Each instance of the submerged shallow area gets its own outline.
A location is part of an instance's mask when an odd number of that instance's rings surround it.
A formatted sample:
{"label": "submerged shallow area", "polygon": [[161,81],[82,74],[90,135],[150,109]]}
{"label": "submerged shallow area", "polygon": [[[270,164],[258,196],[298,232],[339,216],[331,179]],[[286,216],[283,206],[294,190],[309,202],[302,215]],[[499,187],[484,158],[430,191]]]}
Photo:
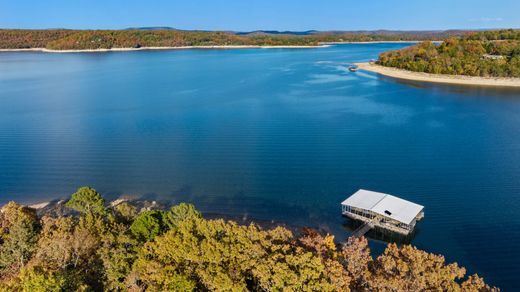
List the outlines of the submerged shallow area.
{"label": "submerged shallow area", "polygon": [[[203,213],[286,222],[295,225],[310,225],[344,238],[349,234],[349,221],[341,216],[340,202],[360,188],[389,193],[425,206],[425,219],[420,223],[412,243],[425,250],[446,255],[447,261],[455,261],[507,291],[515,288],[520,254],[517,243],[520,238],[520,167],[520,91],[510,90],[448,86],[401,81],[362,71],[348,72],[347,65],[356,62],[366,62],[386,50],[401,48],[407,44],[351,44],[312,49],[257,49],[117,52],[109,53],[48,54],[30,52],[0,53],[0,202],[15,201],[31,203],[67,196],[83,185],[93,186],[106,196],[113,198],[126,194],[161,200],[193,202]],[[372,247],[381,250],[385,245],[373,240]]]}

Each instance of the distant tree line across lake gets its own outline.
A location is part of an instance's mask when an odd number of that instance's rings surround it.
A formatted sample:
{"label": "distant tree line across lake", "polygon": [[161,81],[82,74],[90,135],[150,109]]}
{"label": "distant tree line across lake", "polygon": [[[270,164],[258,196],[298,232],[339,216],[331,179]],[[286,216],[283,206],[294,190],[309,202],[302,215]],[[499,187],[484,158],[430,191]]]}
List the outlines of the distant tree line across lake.
{"label": "distant tree line across lake", "polygon": [[166,209],[142,207],[126,202],[107,204],[101,195],[92,188],[82,187],[69,200],[44,214],[38,213],[33,209],[11,202],[2,207],[0,215],[0,291],[288,291],[496,291],[476,275],[465,277],[466,270],[455,263],[447,264],[443,256],[431,254],[408,245],[389,244],[383,254],[375,258],[371,254],[365,238],[351,238],[342,245],[337,244],[332,235],[324,235],[307,228],[298,236],[281,226],[266,230],[254,224],[244,225],[220,219],[207,220],[191,205],[182,203]]}
{"label": "distant tree line across lake", "polygon": [[16,49],[43,48],[55,50],[77,50],[123,48],[154,47],[208,46],[243,45],[266,46],[314,46],[324,42],[371,41],[399,41],[422,40],[437,40],[454,35],[460,35],[465,33],[464,31],[400,32],[378,31],[370,32],[318,32],[302,35],[287,33],[278,34],[258,32],[244,34],[240,33],[211,31],[189,31],[158,29],[151,30],[139,29],[117,30],[72,30],[60,29],[38,30],[16,30],[0,29],[0,49]]}
{"label": "distant tree line across lake", "polygon": [[487,31],[470,33],[462,37],[451,37],[438,44],[426,41],[410,47],[380,54],[377,63],[384,66],[393,67],[412,71],[439,74],[445,74],[490,77],[520,77],[520,30],[511,30]]}

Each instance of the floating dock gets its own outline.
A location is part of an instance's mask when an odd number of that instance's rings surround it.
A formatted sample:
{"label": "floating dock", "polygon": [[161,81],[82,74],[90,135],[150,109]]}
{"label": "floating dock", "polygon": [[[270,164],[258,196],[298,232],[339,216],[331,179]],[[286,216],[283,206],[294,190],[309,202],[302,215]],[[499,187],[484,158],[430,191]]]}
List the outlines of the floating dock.
{"label": "floating dock", "polygon": [[373,228],[379,228],[405,235],[410,234],[415,228],[416,223],[424,217],[424,207],[415,203],[388,194],[370,191],[361,189],[341,203],[342,207],[342,215],[352,219],[361,221],[365,223],[353,232],[352,236],[360,237]]}

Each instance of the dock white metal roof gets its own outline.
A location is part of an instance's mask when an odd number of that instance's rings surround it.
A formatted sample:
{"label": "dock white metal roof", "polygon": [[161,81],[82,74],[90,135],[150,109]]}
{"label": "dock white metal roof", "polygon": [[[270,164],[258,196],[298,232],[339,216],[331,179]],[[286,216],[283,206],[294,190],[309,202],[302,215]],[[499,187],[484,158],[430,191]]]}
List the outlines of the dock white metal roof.
{"label": "dock white metal roof", "polygon": [[[355,193],[344,201],[343,200],[342,205],[355,207],[371,211],[381,215],[409,225],[413,220],[425,207],[414,203],[388,194],[376,192],[360,189]],[[386,211],[390,213],[389,215]]]}

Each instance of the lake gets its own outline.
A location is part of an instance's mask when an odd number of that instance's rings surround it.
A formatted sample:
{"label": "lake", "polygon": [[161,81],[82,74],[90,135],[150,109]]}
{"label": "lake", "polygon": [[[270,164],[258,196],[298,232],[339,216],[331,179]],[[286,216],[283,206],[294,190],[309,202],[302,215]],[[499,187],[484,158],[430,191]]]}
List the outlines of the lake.
{"label": "lake", "polygon": [[[411,243],[430,252],[444,254],[448,261],[455,261],[506,291],[517,290],[520,256],[520,91],[422,84],[400,81],[360,71],[349,72],[346,66],[351,62],[366,61],[387,50],[401,48],[407,44],[351,44],[311,49],[192,50],[62,54],[30,53],[0,53],[0,204],[12,200],[29,203],[67,197],[80,186],[91,185],[108,198],[124,195],[144,196],[150,199],[193,202],[204,213],[312,226],[343,239],[348,236],[347,219],[341,217],[340,202],[360,188],[390,193],[425,206],[425,217]],[[384,243],[375,240],[370,243],[375,251],[384,249]]]}

